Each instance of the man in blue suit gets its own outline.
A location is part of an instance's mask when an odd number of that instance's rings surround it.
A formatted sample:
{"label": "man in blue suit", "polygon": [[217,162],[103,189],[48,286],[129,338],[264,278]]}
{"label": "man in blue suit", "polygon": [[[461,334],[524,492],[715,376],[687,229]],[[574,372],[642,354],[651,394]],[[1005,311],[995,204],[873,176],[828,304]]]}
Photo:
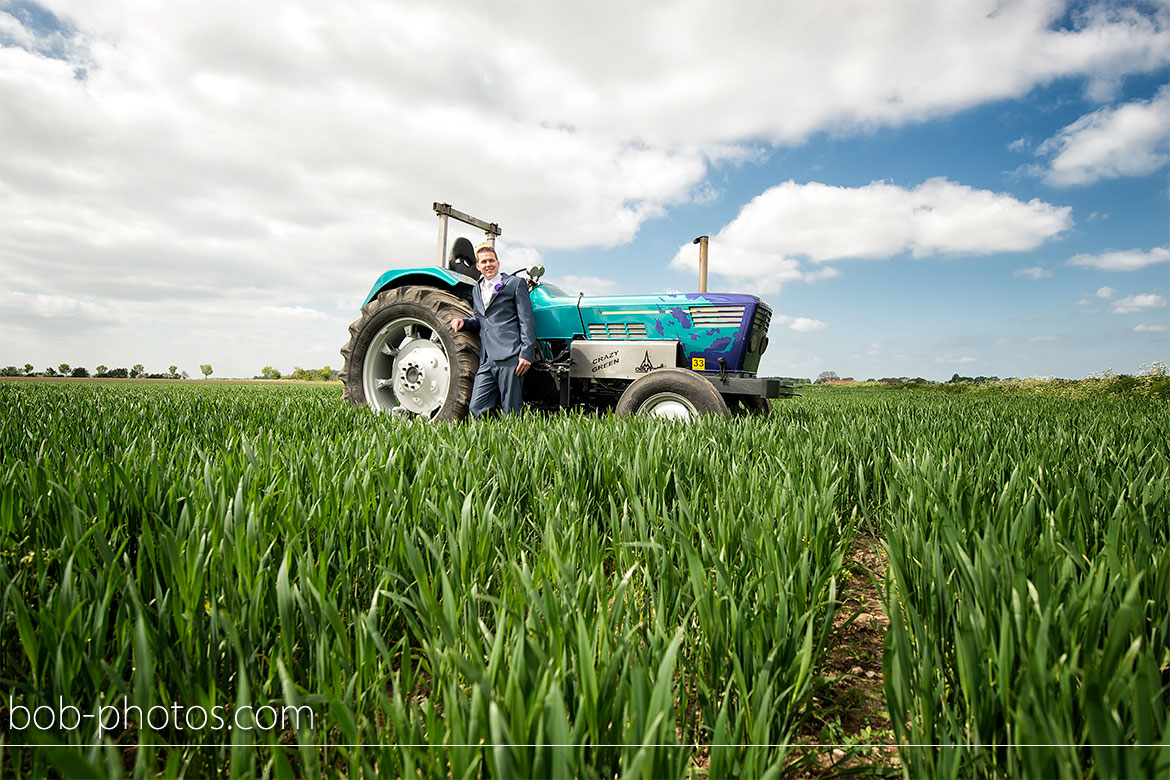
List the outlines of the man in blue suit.
{"label": "man in blue suit", "polygon": [[497,407],[505,413],[516,413],[521,409],[523,376],[531,366],[535,350],[535,325],[527,282],[517,277],[500,273],[498,256],[490,244],[481,244],[476,250],[476,265],[482,276],[473,290],[473,318],[454,318],[449,325],[456,331],[464,329],[480,335],[481,346],[480,365],[474,381],[469,411],[472,417],[480,417]]}

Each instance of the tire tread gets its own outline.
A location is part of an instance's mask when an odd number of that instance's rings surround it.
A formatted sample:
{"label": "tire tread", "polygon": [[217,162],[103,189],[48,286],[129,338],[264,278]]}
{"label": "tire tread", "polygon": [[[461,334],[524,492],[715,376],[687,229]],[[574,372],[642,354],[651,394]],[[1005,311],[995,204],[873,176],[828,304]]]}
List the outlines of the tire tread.
{"label": "tire tread", "polygon": [[[340,351],[343,358],[343,366],[339,374],[343,387],[342,398],[355,406],[366,405],[362,377],[362,364],[354,358],[363,334],[377,319],[376,327],[381,327],[385,318],[381,315],[392,308],[406,306],[423,308],[432,313],[441,328],[452,318],[472,316],[471,306],[451,292],[430,287],[404,286],[383,291],[362,307],[360,317],[348,326],[350,338]],[[475,374],[478,369],[480,349],[478,338],[462,331],[454,334],[455,350],[448,356],[451,362],[452,383],[447,401],[434,419],[453,420],[462,419],[467,413]]]}

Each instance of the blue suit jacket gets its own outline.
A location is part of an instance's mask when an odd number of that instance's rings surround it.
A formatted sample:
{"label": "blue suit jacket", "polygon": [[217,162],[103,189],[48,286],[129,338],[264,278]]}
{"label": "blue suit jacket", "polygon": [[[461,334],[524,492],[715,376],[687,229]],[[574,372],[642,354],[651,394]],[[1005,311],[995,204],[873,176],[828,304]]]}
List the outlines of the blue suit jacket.
{"label": "blue suit jacket", "polygon": [[501,273],[502,286],[491,298],[485,310],[478,281],[473,288],[473,318],[464,318],[464,329],[480,334],[481,348],[480,364],[490,360],[494,362],[511,360],[521,357],[532,362],[535,351],[535,325],[527,282],[517,277]]}

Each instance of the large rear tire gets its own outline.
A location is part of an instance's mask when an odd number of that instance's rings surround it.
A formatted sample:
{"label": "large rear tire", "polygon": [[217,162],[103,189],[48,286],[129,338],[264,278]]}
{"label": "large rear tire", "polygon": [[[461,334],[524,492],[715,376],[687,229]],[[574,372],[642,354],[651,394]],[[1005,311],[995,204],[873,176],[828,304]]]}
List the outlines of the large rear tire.
{"label": "large rear tire", "polygon": [[472,316],[471,308],[466,302],[451,293],[431,287],[407,286],[384,291],[363,307],[361,317],[349,326],[350,340],[341,350],[345,363],[339,375],[344,385],[343,398],[355,405],[367,405],[377,412],[385,411],[430,420],[460,420],[467,415],[473,380],[479,364],[480,345],[477,337],[464,331],[455,332],[448,326],[452,319]]}
{"label": "large rear tire", "polygon": [[615,413],[620,416],[640,414],[676,419],[692,419],[700,415],[712,414],[724,417],[729,417],[728,406],[718,391],[705,379],[691,371],[680,368],[663,368],[654,371],[632,382],[623,393],[616,406]]}

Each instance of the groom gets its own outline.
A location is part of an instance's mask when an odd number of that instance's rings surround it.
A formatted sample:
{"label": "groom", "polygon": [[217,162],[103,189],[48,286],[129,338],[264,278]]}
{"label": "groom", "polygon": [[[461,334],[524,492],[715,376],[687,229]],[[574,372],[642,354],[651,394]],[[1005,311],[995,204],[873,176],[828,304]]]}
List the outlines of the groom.
{"label": "groom", "polygon": [[535,325],[527,283],[520,278],[499,273],[499,261],[493,246],[485,243],[476,248],[476,265],[482,276],[473,291],[473,318],[453,318],[449,324],[455,332],[464,329],[480,335],[481,344],[480,367],[475,376],[469,410],[472,417],[479,418],[497,406],[505,413],[516,413],[521,409],[523,376],[531,366],[535,349]]}

